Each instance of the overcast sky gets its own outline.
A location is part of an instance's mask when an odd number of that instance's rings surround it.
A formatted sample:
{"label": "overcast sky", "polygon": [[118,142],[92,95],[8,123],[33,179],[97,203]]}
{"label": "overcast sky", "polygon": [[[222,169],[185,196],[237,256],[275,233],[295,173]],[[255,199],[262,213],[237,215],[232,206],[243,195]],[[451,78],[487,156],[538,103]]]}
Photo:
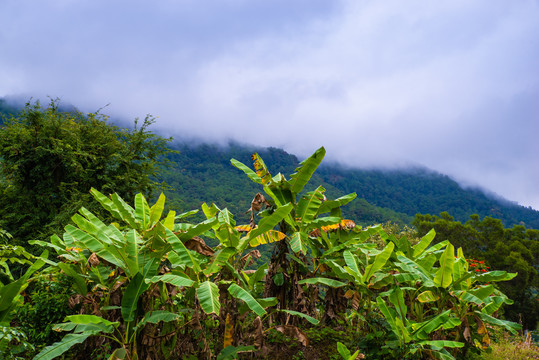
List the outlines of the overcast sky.
{"label": "overcast sky", "polygon": [[445,173],[467,185],[479,185],[520,204],[539,209],[539,0],[366,1],[310,0],[154,0],[46,0],[0,0],[0,97],[15,96],[41,98],[58,97],[84,111],[94,111],[110,103],[104,113],[129,119],[150,114],[160,117],[154,131],[177,137],[194,137],[223,142],[231,139],[263,146],[277,146],[304,158],[321,145],[327,148],[327,157],[349,165],[390,167],[417,164]]}

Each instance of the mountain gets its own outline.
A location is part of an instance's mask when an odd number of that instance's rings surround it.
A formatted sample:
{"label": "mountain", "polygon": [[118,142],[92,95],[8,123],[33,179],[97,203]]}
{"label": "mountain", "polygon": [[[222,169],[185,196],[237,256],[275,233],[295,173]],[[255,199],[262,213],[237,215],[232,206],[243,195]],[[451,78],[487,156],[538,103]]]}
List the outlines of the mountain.
{"label": "mountain", "polygon": [[[502,220],[505,226],[523,224],[530,228],[539,228],[539,211],[524,207],[492,195],[480,189],[466,189],[447,176],[424,168],[413,168],[396,170],[352,169],[328,162],[323,162],[311,180],[309,191],[320,185],[324,186],[328,198],[334,198],[353,192],[357,192],[358,198],[343,208],[345,216],[363,225],[391,221],[401,224],[409,224],[417,213],[439,214],[445,211],[459,221],[466,222],[473,213],[483,217],[488,216]],[[250,180],[242,172],[231,165],[230,159],[234,158],[251,167],[250,155],[255,152],[259,153],[273,175],[280,172],[288,177],[300,163],[297,157],[277,148],[258,148],[233,144],[222,146],[207,144],[191,144],[176,142],[171,146],[179,152],[170,156],[170,168],[163,170],[162,179],[171,187],[165,193],[180,210],[198,209],[203,202],[213,203],[222,208],[226,207],[241,220],[248,219],[244,213],[249,207],[253,196],[262,189]]]}
{"label": "mountain", "polygon": [[[539,211],[521,206],[481,189],[464,188],[447,176],[421,167],[395,170],[355,169],[324,161],[313,177],[310,190],[319,185],[325,186],[327,198],[334,198],[353,192],[357,192],[357,199],[343,208],[344,215],[360,224],[365,225],[390,221],[403,225],[410,224],[416,213],[437,215],[445,211],[461,222],[466,222],[473,213],[483,217],[488,216],[500,219],[506,227],[522,224],[529,228],[539,229]],[[250,155],[255,152],[259,153],[273,174],[280,172],[287,176],[293,173],[299,162],[298,157],[276,148],[259,148],[232,143],[226,146],[178,141],[170,145],[179,152],[169,156],[169,168],[163,168],[158,177],[169,185],[165,193],[170,201],[170,207],[178,211],[198,210],[203,202],[213,203],[222,208],[227,207],[240,222],[246,222],[249,217],[245,214],[253,197],[261,188],[252,182],[240,171],[231,165],[230,159],[234,158],[250,166],[251,162]],[[0,118],[16,113],[23,107],[14,101],[0,98]],[[74,107],[70,105],[63,105],[67,112]]]}

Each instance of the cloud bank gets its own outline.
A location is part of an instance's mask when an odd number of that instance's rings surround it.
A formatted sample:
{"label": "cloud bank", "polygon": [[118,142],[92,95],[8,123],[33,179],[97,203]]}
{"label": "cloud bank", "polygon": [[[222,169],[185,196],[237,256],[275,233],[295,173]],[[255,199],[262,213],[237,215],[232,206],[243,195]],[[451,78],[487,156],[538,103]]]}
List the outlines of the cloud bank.
{"label": "cloud bank", "polygon": [[0,4],[0,80],[0,96],[18,95],[59,97],[89,112],[111,103],[105,112],[126,118],[143,117],[147,112],[160,117],[155,130],[178,138],[193,137],[222,142],[232,139],[264,146],[278,146],[304,157],[323,144],[330,158],[352,166],[387,167],[420,164],[449,175],[465,184],[479,185],[519,203],[539,210],[539,66],[539,1],[527,0],[515,2],[501,1],[341,1],[303,0],[294,2],[233,0],[221,1],[90,1],[56,0],[37,2],[6,0]]}

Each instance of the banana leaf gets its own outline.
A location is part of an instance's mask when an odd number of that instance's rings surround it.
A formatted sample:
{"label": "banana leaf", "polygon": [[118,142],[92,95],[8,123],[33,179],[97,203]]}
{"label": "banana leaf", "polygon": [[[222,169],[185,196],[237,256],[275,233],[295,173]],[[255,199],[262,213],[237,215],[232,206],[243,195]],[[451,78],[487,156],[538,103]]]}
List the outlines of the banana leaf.
{"label": "banana leaf", "polygon": [[283,309],[281,310],[279,310],[279,311],[287,313],[291,315],[298,316],[303,318],[309,322],[314,325],[318,325],[320,321],[308,315],[304,314],[300,312],[295,311],[291,310]]}
{"label": "banana leaf", "polygon": [[289,243],[292,250],[296,254],[301,252],[306,255],[307,254],[307,250],[306,241],[308,240],[308,236],[305,232],[299,231],[298,232],[294,232],[290,237]]}
{"label": "banana leaf", "polygon": [[34,357],[34,360],[48,360],[53,359],[61,355],[67,351],[76,344],[83,343],[89,336],[96,335],[90,332],[86,333],[67,334],[62,340],[44,348],[41,352]]}
{"label": "banana leaf", "polygon": [[134,209],[125,202],[117,193],[113,193],[111,196],[112,201],[121,215],[122,216],[122,220],[126,222],[133,229],[142,230],[142,226],[137,220],[134,213]]}
{"label": "banana leaf", "polygon": [[249,292],[234,283],[229,286],[228,291],[234,298],[242,300],[247,304],[247,306],[259,316],[262,316],[266,314],[265,310]]}
{"label": "banana leaf", "polygon": [[253,230],[249,233],[249,241],[264,233],[271,230],[289,214],[293,208],[293,205],[289,203],[276,209],[272,214],[266,217],[262,218],[259,222],[258,227]]}
{"label": "banana leaf", "polygon": [[235,167],[242,171],[254,182],[259,183],[257,184],[262,184],[262,182],[261,178],[256,174],[258,173],[255,172],[247,166],[240,162],[234,159],[231,159],[231,164]]}
{"label": "banana leaf", "polygon": [[368,282],[373,275],[384,266],[391,255],[395,246],[393,242],[389,242],[381,253],[376,256],[374,262],[366,267],[365,272],[362,278],[362,282]]}
{"label": "banana leaf", "polygon": [[413,247],[413,257],[416,258],[423,254],[424,250],[428,247],[434,238],[436,234],[435,230],[431,229],[427,234],[423,236],[418,244]]}
{"label": "banana leaf", "polygon": [[194,281],[188,278],[179,275],[171,274],[164,274],[166,275],[154,276],[151,278],[145,280],[146,283],[156,283],[160,281],[180,287],[191,287],[194,283]]}
{"label": "banana leaf", "polygon": [[150,226],[151,226],[157,223],[161,218],[165,205],[165,196],[162,192],[155,204],[151,206],[149,215],[150,217],[149,222],[150,220]]}
{"label": "banana leaf", "polygon": [[317,214],[318,210],[323,202],[325,189],[321,185],[315,190],[308,193],[302,197],[298,203],[296,210],[296,217],[301,219],[299,220],[305,224],[310,222],[314,219]]}
{"label": "banana leaf", "polygon": [[330,211],[341,206],[345,205],[356,198],[358,194],[354,193],[351,193],[333,200],[324,201],[320,207],[318,211],[318,214],[322,214]]}
{"label": "banana leaf", "polygon": [[433,281],[437,286],[445,288],[449,287],[454,279],[452,278],[453,272],[453,268],[455,260],[455,256],[454,247],[452,244],[448,243],[446,248],[444,252],[439,259],[440,267],[436,273]]}
{"label": "banana leaf", "polygon": [[298,281],[298,284],[311,284],[315,285],[316,284],[320,284],[336,288],[341,287],[347,285],[346,283],[340,282],[340,281],[328,278],[316,277],[318,278],[311,278],[305,279]]}
{"label": "banana leaf", "polygon": [[312,155],[300,163],[300,167],[296,168],[296,173],[292,174],[289,182],[291,187],[291,191],[296,194],[300,193],[304,187],[309,181],[323,159],[326,153],[326,152],[323,146],[315,151]]}
{"label": "banana leaf", "polygon": [[218,315],[220,310],[219,294],[219,290],[216,284],[210,281],[206,281],[198,285],[196,289],[196,294],[202,309],[206,314],[214,313]]}
{"label": "banana leaf", "polygon": [[142,229],[148,229],[150,225],[150,208],[145,198],[140,192],[135,195],[135,216],[138,222],[142,224]]}

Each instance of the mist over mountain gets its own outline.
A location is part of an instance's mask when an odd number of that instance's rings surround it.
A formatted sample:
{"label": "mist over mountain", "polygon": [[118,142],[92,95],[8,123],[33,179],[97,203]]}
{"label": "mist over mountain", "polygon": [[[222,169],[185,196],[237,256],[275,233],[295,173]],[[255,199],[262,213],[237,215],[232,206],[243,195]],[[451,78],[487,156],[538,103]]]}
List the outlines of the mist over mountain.
{"label": "mist over mountain", "polygon": [[[328,198],[334,198],[353,192],[357,193],[357,199],[345,207],[345,215],[359,223],[370,224],[391,221],[401,224],[409,224],[417,213],[437,215],[446,211],[458,221],[466,222],[473,213],[483,217],[488,216],[500,219],[507,226],[523,224],[531,228],[539,228],[539,211],[523,206],[477,185],[462,184],[448,176],[421,166],[390,168],[357,168],[327,159],[322,162],[310,183],[312,187],[320,185],[326,187]],[[170,185],[166,193],[178,210],[198,209],[203,202],[214,202],[221,208],[228,207],[240,220],[246,218],[244,211],[248,208],[253,195],[262,190],[242,173],[231,165],[230,159],[234,158],[251,167],[251,153],[257,152],[262,156],[273,175],[280,172],[287,176],[293,173],[301,160],[296,156],[276,147],[264,147],[234,142],[208,143],[202,139],[194,137],[189,139],[176,139],[170,146],[180,152],[170,156],[170,167],[163,169],[159,177]],[[21,100],[0,98],[0,113],[9,116],[16,114],[24,104]],[[116,119],[112,122],[122,126],[130,126],[128,121]],[[71,104],[61,104],[67,112],[76,108]]]}

